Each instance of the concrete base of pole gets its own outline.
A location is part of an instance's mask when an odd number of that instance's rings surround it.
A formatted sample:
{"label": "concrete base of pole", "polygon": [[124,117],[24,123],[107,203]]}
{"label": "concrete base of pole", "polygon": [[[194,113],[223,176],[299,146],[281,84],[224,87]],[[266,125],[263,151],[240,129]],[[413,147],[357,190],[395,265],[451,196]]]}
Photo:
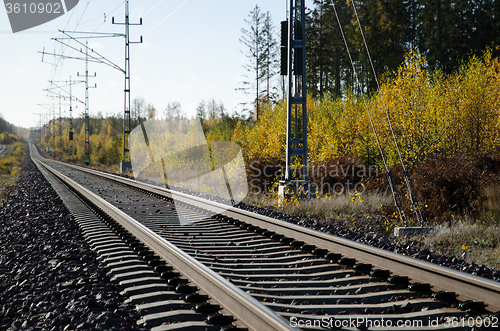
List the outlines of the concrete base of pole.
{"label": "concrete base of pole", "polygon": [[433,228],[425,227],[397,227],[395,228],[394,229],[394,235],[397,237],[403,237],[412,235],[425,234],[430,232],[433,231]]}
{"label": "concrete base of pole", "polygon": [[300,181],[283,181],[279,183],[281,184],[278,188],[278,195],[284,199],[288,201],[294,197],[298,198],[300,200],[308,200],[312,199],[316,197],[316,185],[312,181],[308,182],[298,180]]}
{"label": "concrete base of pole", "polygon": [[120,171],[122,174],[126,172],[132,172],[132,166],[131,162],[128,162],[122,161],[120,165]]}

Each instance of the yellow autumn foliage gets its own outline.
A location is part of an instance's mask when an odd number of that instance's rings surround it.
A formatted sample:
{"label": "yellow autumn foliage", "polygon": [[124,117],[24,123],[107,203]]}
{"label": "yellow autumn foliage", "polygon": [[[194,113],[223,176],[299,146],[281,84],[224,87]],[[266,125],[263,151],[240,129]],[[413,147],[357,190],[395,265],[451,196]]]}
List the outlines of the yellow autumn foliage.
{"label": "yellow autumn foliage", "polygon": [[[397,72],[387,75],[381,85],[381,91],[366,99],[366,108],[362,97],[353,93],[347,93],[343,99],[333,99],[329,96],[319,99],[308,98],[308,139],[310,164],[320,162],[347,155],[359,157],[363,162],[383,165],[368,114],[372,116],[376,131],[389,166],[399,162],[396,144],[400,147],[402,160],[411,165],[421,162],[431,155],[451,156],[459,152],[478,152],[491,150],[500,145],[500,61],[487,51],[482,58],[473,57],[453,75],[447,76],[438,72],[430,73],[427,69],[425,58],[416,52],[410,52]],[[237,125],[232,139],[242,147],[246,159],[259,158],[264,160],[275,159],[284,161],[285,155],[286,121],[286,101],[262,110],[261,118],[251,126]],[[388,117],[392,124],[393,136],[389,125]]]}

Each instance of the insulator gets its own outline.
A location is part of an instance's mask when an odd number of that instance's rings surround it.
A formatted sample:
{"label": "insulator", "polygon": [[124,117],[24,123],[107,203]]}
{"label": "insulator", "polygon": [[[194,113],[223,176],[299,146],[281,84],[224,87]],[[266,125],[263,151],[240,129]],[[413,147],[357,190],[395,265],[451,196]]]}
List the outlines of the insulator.
{"label": "insulator", "polygon": [[297,48],[295,49],[294,50],[294,71],[295,75],[302,75],[303,73],[303,55],[302,50],[301,48]]}
{"label": "insulator", "polygon": [[282,21],[281,24],[281,47],[288,47],[289,32],[288,31],[288,21]]}
{"label": "insulator", "polygon": [[288,75],[288,51],[287,47],[281,47],[280,50],[281,51],[280,56],[281,57],[280,64],[281,64],[280,69],[280,74],[286,76],[284,75]]}

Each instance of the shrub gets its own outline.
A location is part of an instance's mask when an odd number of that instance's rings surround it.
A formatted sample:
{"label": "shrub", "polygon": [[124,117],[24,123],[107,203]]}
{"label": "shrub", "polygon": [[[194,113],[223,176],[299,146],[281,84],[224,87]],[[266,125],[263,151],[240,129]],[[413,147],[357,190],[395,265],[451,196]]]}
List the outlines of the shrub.
{"label": "shrub", "polygon": [[0,134],[0,144],[5,145],[9,145],[19,141],[19,139],[16,135],[5,132],[4,132]]}

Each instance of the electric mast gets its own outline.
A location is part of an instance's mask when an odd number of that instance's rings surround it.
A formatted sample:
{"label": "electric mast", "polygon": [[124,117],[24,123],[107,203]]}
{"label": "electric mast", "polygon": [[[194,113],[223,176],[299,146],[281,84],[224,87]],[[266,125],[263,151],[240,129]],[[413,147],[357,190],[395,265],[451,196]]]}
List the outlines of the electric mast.
{"label": "electric mast", "polygon": [[[89,87],[89,77],[96,77],[96,72],[93,76],[89,76],[88,69],[88,41],[86,42],[85,73],[85,114],[84,112],[85,120],[85,129],[84,133],[85,137],[84,160],[85,165],[90,165],[90,144],[89,140],[90,134],[89,127],[90,127],[89,104],[89,88],[97,88],[97,83],[93,87]],[[81,77],[78,72],[77,76]]]}
{"label": "electric mast", "polygon": [[130,25],[142,25],[142,18],[140,18],[140,22],[135,24],[130,23],[129,12],[129,0],[125,0],[125,19],[124,23],[115,23],[113,16],[112,19],[113,24],[125,25],[125,64],[124,71],[125,75],[124,94],[124,107],[123,130],[123,153],[120,168],[121,173],[132,171],[128,138],[131,131],[131,126],[130,111],[131,107],[130,88],[130,44],[138,43],[142,43],[142,35],[139,42],[130,42]]}
{"label": "electric mast", "polygon": [[[279,187],[279,195],[287,199],[292,196],[308,199],[315,196],[315,185],[309,178],[307,152],[307,95],[306,72],[306,60],[305,0],[289,0],[288,20],[282,24],[282,74],[288,76],[287,100],[286,168],[284,179]],[[291,169],[292,165],[300,165],[303,169]],[[297,172],[299,170],[299,174],[294,176],[293,172]]]}

